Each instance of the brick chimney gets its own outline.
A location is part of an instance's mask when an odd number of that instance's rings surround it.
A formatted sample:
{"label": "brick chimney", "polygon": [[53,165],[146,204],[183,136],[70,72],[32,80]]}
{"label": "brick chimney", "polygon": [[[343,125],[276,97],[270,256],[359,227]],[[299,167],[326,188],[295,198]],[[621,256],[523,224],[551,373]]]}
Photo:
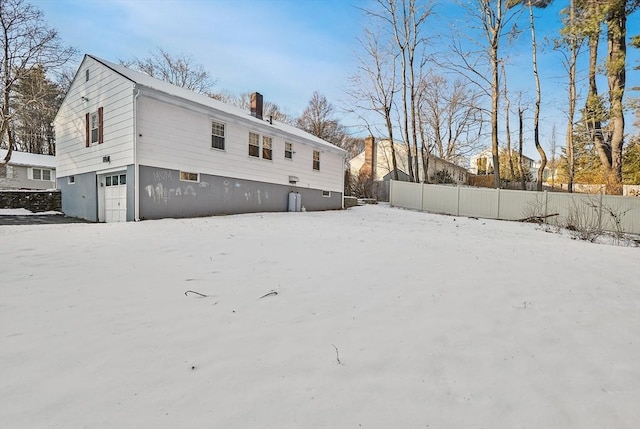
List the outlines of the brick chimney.
{"label": "brick chimney", "polygon": [[255,117],[259,119],[263,119],[263,97],[259,92],[255,92],[251,94],[250,106],[251,112],[251,116]]}
{"label": "brick chimney", "polygon": [[360,171],[361,176],[366,174],[368,176],[375,181],[376,167],[376,159],[377,159],[375,139],[372,135],[365,138],[365,159]]}

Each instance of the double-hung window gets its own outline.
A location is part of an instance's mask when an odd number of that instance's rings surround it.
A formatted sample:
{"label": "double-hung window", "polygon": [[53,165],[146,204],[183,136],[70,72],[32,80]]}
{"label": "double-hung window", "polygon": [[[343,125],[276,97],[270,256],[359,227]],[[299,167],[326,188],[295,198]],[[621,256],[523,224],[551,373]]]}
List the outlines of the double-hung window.
{"label": "double-hung window", "polygon": [[314,149],[313,154],[313,170],[315,170],[319,171],[320,169],[320,151],[315,151]]}
{"label": "double-hung window", "polygon": [[90,113],[86,113],[85,120],[86,124],[85,141],[85,146],[88,147],[95,144],[102,144],[104,139],[103,132],[103,107],[99,107],[97,112]]}
{"label": "double-hung window", "polygon": [[225,125],[216,121],[212,121],[212,130],[211,147],[215,149],[225,150]]}
{"label": "double-hung window", "polygon": [[31,173],[31,179],[35,180],[39,180],[50,181],[51,179],[51,169],[32,168]]}
{"label": "double-hung window", "polygon": [[94,144],[98,142],[99,130],[98,113],[96,112],[91,114],[90,119],[90,144]]}
{"label": "double-hung window", "polygon": [[256,157],[260,157],[260,137],[259,135],[255,133],[249,132],[249,156]]}
{"label": "double-hung window", "polygon": [[292,143],[285,142],[285,146],[284,155],[285,159],[292,159],[293,154],[293,150]]}
{"label": "double-hung window", "polygon": [[268,160],[272,160],[272,138],[270,137],[263,136],[262,157],[263,159]]}

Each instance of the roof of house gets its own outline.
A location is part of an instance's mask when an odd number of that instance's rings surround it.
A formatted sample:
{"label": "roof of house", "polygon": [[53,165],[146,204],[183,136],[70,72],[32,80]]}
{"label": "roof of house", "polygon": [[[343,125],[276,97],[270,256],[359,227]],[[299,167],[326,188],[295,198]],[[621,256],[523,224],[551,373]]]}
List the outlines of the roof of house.
{"label": "roof of house", "polygon": [[262,124],[268,123],[275,128],[292,135],[311,141],[317,146],[324,148],[330,151],[346,153],[343,149],[291,125],[277,121],[268,121],[251,116],[250,112],[235,106],[228,104],[205,95],[197,93],[150,76],[143,73],[132,70],[122,65],[110,62],[92,55],[86,55],[128,79],[137,84],[166,94],[184,99],[207,107]]}
{"label": "roof of house", "polygon": [[[27,166],[44,167],[54,169],[56,166],[56,160],[54,155],[46,155],[15,151],[15,150],[11,153],[11,158],[8,164],[13,165]],[[6,156],[7,150],[1,148],[0,153],[0,159],[2,159]]]}

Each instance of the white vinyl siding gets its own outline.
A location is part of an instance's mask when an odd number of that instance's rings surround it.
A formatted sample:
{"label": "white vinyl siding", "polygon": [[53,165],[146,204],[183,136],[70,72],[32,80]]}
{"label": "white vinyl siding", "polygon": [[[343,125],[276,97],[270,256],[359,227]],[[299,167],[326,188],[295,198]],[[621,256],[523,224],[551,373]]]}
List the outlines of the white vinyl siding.
{"label": "white vinyl siding", "polygon": [[[109,168],[122,167],[133,164],[133,142],[134,134],[133,117],[134,83],[104,66],[90,57],[85,57],[80,70],[89,70],[90,80],[86,81],[86,73],[78,73],[55,119],[56,133],[56,147],[57,175],[61,177],[104,169],[103,156],[109,156],[110,160]],[[103,107],[103,123],[104,143],[85,147],[86,114],[96,113],[99,107]],[[85,97],[89,100],[84,102],[81,97]]]}
{"label": "white vinyl siding", "polygon": [[[138,123],[137,132],[142,135],[137,142],[137,161],[141,165],[195,172],[205,174],[280,184],[289,185],[289,176],[295,176],[299,178],[298,186],[339,192],[343,192],[343,154],[338,150],[333,152],[319,148],[300,137],[281,132],[267,124],[246,123],[241,119],[225,113],[199,107],[189,108],[185,106],[172,104],[172,100],[167,98],[166,102],[156,95],[152,98],[142,93],[138,99]],[[248,154],[248,144],[249,132],[262,136],[266,135],[272,138],[272,162],[252,162]],[[211,119],[225,123],[225,151],[211,151]],[[313,150],[321,150],[322,171],[313,171],[310,165]],[[293,160],[284,158],[285,141],[294,144],[296,152]]]}

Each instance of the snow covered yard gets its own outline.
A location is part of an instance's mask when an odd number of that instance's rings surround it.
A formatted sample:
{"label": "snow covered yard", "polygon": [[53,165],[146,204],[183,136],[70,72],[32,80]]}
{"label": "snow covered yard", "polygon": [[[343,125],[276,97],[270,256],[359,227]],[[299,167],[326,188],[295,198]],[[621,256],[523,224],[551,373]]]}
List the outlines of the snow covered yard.
{"label": "snow covered yard", "polygon": [[590,244],[540,230],[536,225],[433,215],[379,206],[365,206],[337,212],[275,213],[117,224],[0,226],[0,428],[602,428],[638,428],[640,424],[640,248]]}

